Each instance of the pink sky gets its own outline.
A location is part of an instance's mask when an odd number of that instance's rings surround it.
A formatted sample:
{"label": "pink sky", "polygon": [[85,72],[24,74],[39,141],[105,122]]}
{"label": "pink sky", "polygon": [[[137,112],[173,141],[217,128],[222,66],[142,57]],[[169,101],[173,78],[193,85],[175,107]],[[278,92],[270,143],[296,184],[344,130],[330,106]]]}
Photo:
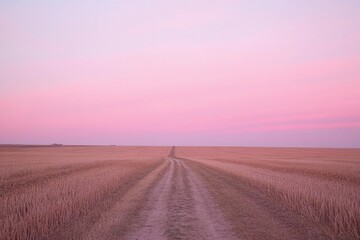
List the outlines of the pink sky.
{"label": "pink sky", "polygon": [[360,147],[360,2],[355,0],[335,1],[240,1],[126,1],[131,3],[84,1],[19,1],[0,2],[0,143],[37,143],[153,145],[230,145],[265,146]]}

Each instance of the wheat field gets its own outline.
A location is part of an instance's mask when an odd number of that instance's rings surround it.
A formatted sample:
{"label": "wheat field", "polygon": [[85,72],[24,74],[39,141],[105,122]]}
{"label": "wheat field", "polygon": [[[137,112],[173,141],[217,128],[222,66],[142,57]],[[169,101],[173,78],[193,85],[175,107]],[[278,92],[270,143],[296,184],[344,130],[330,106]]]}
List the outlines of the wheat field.
{"label": "wheat field", "polygon": [[8,240],[21,239],[203,239],[360,239],[360,149],[253,148],[231,147],[133,147],[107,146],[0,146],[0,239]]}

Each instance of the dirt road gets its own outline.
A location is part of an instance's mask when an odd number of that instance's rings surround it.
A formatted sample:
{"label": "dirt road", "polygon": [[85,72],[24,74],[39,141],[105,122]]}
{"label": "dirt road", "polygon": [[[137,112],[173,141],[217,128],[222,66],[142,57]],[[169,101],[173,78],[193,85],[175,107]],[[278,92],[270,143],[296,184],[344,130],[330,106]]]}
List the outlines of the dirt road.
{"label": "dirt road", "polygon": [[188,166],[181,160],[172,157],[168,157],[169,164],[165,174],[156,184],[153,190],[150,194],[146,206],[138,215],[138,221],[133,225],[132,230],[127,237],[127,239],[237,239],[230,223],[226,221],[222,213],[202,179]]}

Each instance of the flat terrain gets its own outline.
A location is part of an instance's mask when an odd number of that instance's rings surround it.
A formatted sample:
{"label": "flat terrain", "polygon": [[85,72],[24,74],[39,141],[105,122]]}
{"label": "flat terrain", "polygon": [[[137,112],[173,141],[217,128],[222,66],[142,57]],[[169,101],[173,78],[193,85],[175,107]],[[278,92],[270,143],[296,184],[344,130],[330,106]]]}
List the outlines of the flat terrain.
{"label": "flat terrain", "polygon": [[0,146],[0,239],[187,239],[360,239],[360,149],[354,149],[251,148],[229,147],[133,147],[104,146]]}

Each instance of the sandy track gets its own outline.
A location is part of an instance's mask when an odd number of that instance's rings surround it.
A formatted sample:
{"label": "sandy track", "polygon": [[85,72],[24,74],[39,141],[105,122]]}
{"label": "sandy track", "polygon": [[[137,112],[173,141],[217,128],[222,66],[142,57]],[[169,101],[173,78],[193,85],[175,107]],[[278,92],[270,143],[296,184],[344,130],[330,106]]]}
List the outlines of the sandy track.
{"label": "sandy track", "polygon": [[139,213],[130,229],[132,229],[125,238],[128,239],[237,239],[230,223],[224,217],[219,207],[213,198],[202,178],[181,160],[172,157],[168,157],[169,165],[164,175],[156,184],[152,192],[149,194],[147,204]]}

